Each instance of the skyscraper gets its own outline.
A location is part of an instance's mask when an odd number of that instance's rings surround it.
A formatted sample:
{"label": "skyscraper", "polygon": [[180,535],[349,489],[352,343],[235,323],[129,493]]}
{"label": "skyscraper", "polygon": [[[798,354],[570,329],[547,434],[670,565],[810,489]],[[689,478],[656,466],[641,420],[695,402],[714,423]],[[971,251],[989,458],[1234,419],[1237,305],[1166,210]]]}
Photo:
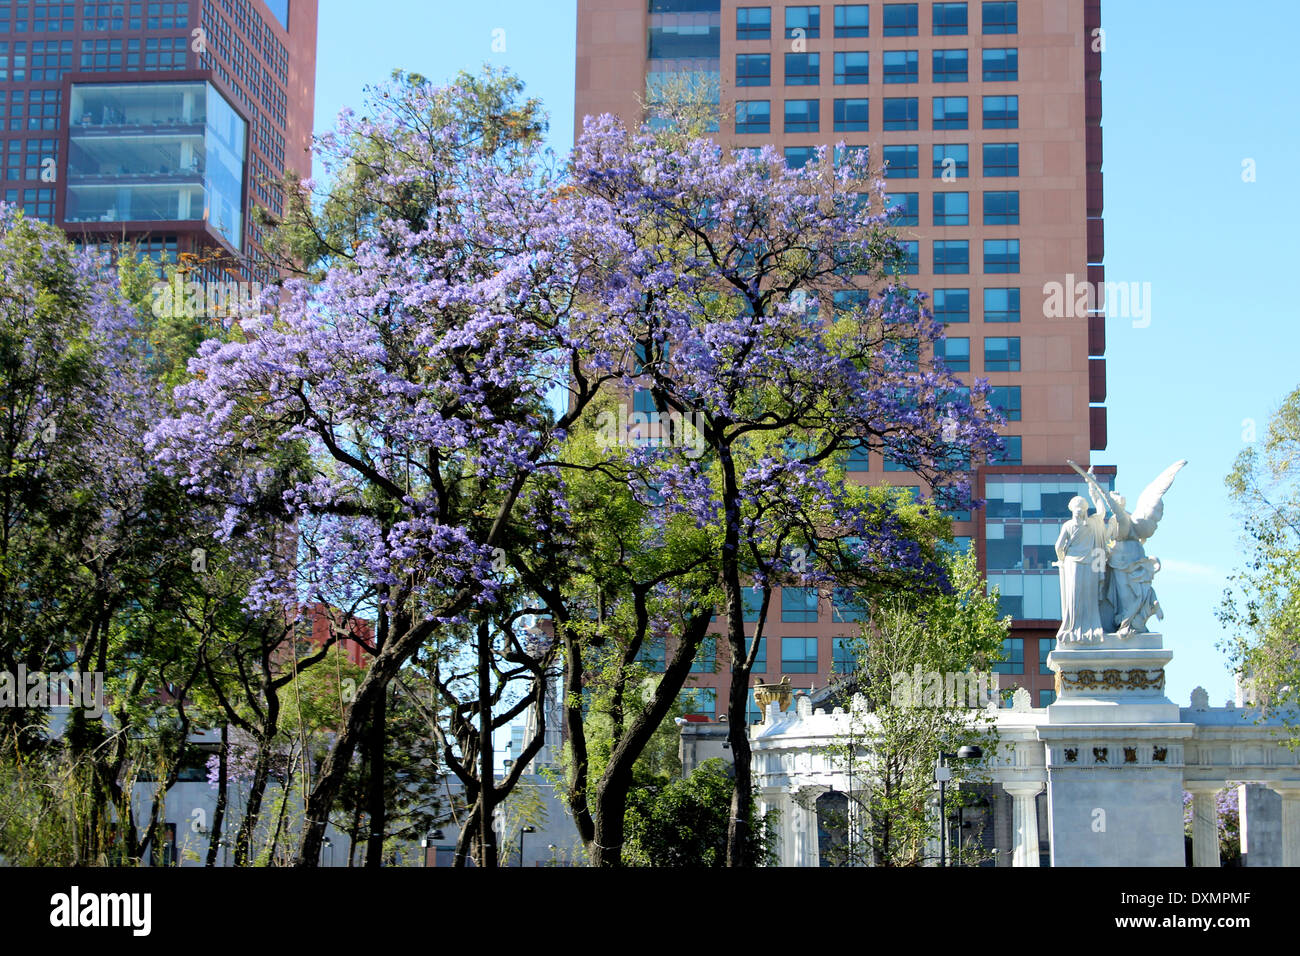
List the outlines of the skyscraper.
{"label": "skyscraper", "polygon": [[[1087,490],[1065,461],[1087,462],[1092,451],[1106,448],[1101,141],[1100,0],[971,0],[964,2],[761,4],[748,0],[578,0],[576,128],[586,115],[610,112],[637,126],[656,86],[673,77],[704,79],[720,95],[719,141],[733,149],[775,144],[790,165],[803,165],[818,145],[864,146],[883,165],[898,232],[908,248],[907,282],[930,296],[929,306],[946,327],[945,361],[965,380],[988,378],[1007,421],[1003,460],[976,470],[975,492],[988,503],[983,512],[955,514],[958,545],[974,548],[989,582],[1000,589],[1003,610],[1014,617],[1001,686],[1028,688],[1036,707],[1051,701],[1052,676],[1044,664],[1061,618],[1054,544],[1070,498]],[[786,587],[777,594],[753,678],[773,682],[788,674],[795,687],[821,686],[853,663],[846,636],[856,632],[858,612],[810,589]],[[716,713],[728,682],[726,651],[705,646],[690,695],[701,713]],[[916,479],[873,452],[848,463],[858,480],[905,485]],[[1105,480],[1115,469],[1098,467]]]}
{"label": "skyscraper", "polygon": [[257,261],[261,236],[251,214],[255,203],[278,215],[284,199],[272,183],[287,171],[310,176],[310,140],[314,103],[317,0],[207,0],[37,3],[0,1],[0,106],[4,111],[5,201],[22,206],[27,215],[60,225],[78,242],[132,241],[155,259],[173,259],[182,252],[221,262],[222,271],[251,279],[271,279],[273,274]]}

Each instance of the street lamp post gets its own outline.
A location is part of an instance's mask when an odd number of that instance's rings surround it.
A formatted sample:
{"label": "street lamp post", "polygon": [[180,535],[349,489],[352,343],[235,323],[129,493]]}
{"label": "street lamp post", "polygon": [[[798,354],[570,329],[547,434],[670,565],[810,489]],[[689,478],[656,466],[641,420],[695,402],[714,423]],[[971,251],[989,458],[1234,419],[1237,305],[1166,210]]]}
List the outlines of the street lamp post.
{"label": "street lamp post", "polygon": [[519,841],[519,865],[521,869],[524,864],[524,833],[536,833],[535,826],[521,826]]}
{"label": "street lamp post", "polygon": [[983,755],[981,747],[972,745],[960,747],[956,753],[939,752],[939,763],[935,771],[935,779],[939,784],[939,810],[941,843],[940,852],[940,867],[946,867],[947,827],[946,800],[946,783],[951,779],[952,773],[946,762],[949,759],[980,759]]}

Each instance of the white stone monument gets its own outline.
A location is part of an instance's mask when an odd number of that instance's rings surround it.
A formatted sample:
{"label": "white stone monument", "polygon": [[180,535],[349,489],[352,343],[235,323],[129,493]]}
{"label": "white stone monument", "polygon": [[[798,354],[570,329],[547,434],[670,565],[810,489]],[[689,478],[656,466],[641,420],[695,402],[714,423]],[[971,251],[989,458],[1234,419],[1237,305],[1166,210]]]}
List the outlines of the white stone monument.
{"label": "white stone monument", "polygon": [[[1063,619],[1056,647],[1046,661],[1055,674],[1056,701],[1047,708],[1048,722],[1037,729],[1047,753],[1048,815],[1054,866],[1184,866],[1183,784],[1184,744],[1195,728],[1181,721],[1179,706],[1165,697],[1165,668],[1174,654],[1163,647],[1162,635],[1146,630],[1149,617],[1163,617],[1151,583],[1160,561],[1147,557],[1143,546],[1163,514],[1163,497],[1185,460],[1168,467],[1143,493],[1131,515],[1123,497],[1104,491],[1090,473],[1069,464],[1087,481],[1096,512],[1087,517],[1087,502],[1076,496],[1056,546],[1061,575]],[[1112,513],[1108,524],[1101,521],[1107,508]]]}

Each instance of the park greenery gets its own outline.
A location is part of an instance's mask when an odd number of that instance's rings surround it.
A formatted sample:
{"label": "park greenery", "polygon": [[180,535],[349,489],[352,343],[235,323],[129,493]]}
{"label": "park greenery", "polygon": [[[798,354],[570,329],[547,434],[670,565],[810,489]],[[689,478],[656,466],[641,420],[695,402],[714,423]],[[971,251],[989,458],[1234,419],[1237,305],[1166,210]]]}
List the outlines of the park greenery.
{"label": "park greenery", "polygon": [[[153,265],[74,248],[60,232],[3,210],[0,228],[0,670],[102,672],[106,719],[73,709],[62,727],[42,708],[0,708],[0,858],[12,864],[110,865],[166,862],[167,793],[199,767],[217,793],[216,813],[188,825],[187,846],[207,864],[319,866],[328,823],[347,835],[346,860],[377,867],[434,827],[457,825],[456,863],[492,867],[509,861],[511,840],[543,812],[536,781],[525,777],[558,712],[566,744],[554,777],[592,865],[759,865],[771,859],[770,831],[756,804],[746,716],[754,658],[779,586],[833,590],[868,612],[861,686],[869,698],[892,668],[915,661],[960,671],[992,661],[1005,630],[970,561],[949,560],[950,512],[971,507],[970,471],[1000,448],[984,382],[967,389],[933,356],[943,330],[904,282],[882,181],[864,154],[828,152],[794,170],[773,149],[734,155],[688,128],[628,130],[610,117],[589,118],[566,161],[544,151],[542,109],[512,76],[488,72],[443,87],[400,73],[320,140],[323,183],[287,181],[285,215],[261,218],[284,279],[224,326],[152,306]],[[672,723],[701,648],[713,640],[731,671],[725,710],[732,767],[706,763],[681,780]],[[902,861],[917,852],[917,770],[957,731],[952,714],[922,728],[909,715],[897,723],[898,783],[871,805],[873,853]],[[920,497],[850,480],[847,459],[863,450],[884,455],[924,484]],[[529,735],[503,774],[494,738],[528,714]],[[164,283],[197,281],[206,265],[186,259],[165,269]],[[655,412],[623,428],[637,388]]]}
{"label": "park greenery", "polygon": [[1238,456],[1225,482],[1242,523],[1246,563],[1231,576],[1218,616],[1230,633],[1220,647],[1227,652],[1249,698],[1264,714],[1283,717],[1292,748],[1300,746],[1300,723],[1295,718],[1300,682],[1300,559],[1300,388],[1287,395],[1269,420],[1262,439],[1247,446]]}

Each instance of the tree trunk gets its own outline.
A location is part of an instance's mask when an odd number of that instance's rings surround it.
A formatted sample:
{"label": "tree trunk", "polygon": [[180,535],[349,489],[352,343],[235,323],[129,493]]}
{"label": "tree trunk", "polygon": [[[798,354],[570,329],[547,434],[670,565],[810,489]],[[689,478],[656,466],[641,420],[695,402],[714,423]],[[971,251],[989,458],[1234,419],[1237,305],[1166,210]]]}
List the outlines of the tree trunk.
{"label": "tree trunk", "polygon": [[369,762],[367,779],[366,806],[369,822],[369,831],[365,859],[365,867],[380,867],[382,862],[386,824],[385,783],[385,764],[387,697],[386,692],[375,699],[367,736],[366,752]]}
{"label": "tree trunk", "polygon": [[244,867],[248,865],[251,844],[260,813],[262,801],[268,780],[271,755],[269,741],[260,741],[244,815],[236,839],[234,865],[238,867]]}
{"label": "tree trunk", "polygon": [[228,796],[228,722],[223,722],[221,728],[221,741],[218,756],[218,789],[216,805],[210,830],[210,840],[205,863],[205,867],[215,867],[221,842],[225,812]]}
{"label": "tree trunk", "polygon": [[[752,819],[752,775],[748,728],[745,717],[749,677],[748,668],[743,665],[734,668],[731,675],[728,708],[729,717],[728,738],[731,747],[734,767],[734,785],[727,838],[727,867],[744,867],[754,865],[750,858]],[[745,642],[743,598],[740,581],[740,549],[739,545],[740,497],[731,450],[727,443],[720,443],[719,456],[722,474],[725,529],[721,565],[724,591],[727,600],[728,638],[733,662],[747,661]]]}
{"label": "tree trunk", "polygon": [[480,782],[477,811],[478,862],[481,867],[492,868],[497,866],[495,831],[493,827],[493,813],[496,795],[492,733],[490,628],[487,619],[483,617],[477,627],[478,645],[478,695]]}

